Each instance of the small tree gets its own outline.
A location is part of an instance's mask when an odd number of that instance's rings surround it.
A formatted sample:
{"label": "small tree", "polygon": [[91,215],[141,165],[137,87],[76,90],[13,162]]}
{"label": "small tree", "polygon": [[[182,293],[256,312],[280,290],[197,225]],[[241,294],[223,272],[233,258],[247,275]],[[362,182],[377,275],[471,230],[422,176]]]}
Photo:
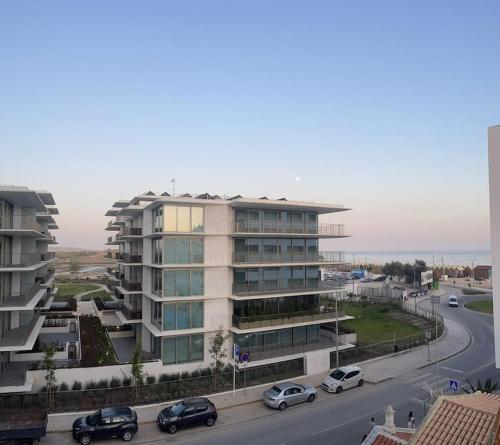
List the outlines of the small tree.
{"label": "small tree", "polygon": [[132,384],[134,387],[137,396],[137,386],[143,384],[144,379],[144,375],[143,370],[144,366],[142,362],[140,345],[137,343],[132,359],[132,367],[131,371],[132,375]]}
{"label": "small tree", "polygon": [[57,381],[55,373],[56,365],[54,358],[55,354],[55,347],[51,344],[45,344],[43,347],[44,354],[42,362],[42,367],[46,372],[45,378],[47,391],[47,403],[49,410],[53,405],[53,395],[56,385]]}
{"label": "small tree", "polygon": [[477,385],[475,386],[469,381],[471,380],[467,380],[467,384],[469,385],[469,389],[463,388],[464,392],[468,394],[472,394],[478,391],[486,393],[493,393],[498,387],[498,383],[493,383],[491,378],[488,378],[485,382],[483,386],[482,382],[478,379],[477,381]]}
{"label": "small tree", "polygon": [[73,274],[77,274],[80,272],[81,266],[80,262],[76,259],[72,259],[70,263],[70,272]]}
{"label": "small tree", "polygon": [[214,390],[217,386],[217,379],[216,375],[222,369],[223,365],[223,359],[227,357],[227,351],[225,345],[229,335],[225,335],[222,326],[219,327],[214,336],[210,340],[209,353],[212,359],[212,364],[214,376]]}

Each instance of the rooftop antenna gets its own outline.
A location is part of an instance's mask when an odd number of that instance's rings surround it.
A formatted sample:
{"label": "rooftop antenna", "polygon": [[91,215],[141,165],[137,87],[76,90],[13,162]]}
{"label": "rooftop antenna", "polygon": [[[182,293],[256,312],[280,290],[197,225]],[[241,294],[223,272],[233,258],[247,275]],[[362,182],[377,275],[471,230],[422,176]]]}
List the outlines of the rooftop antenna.
{"label": "rooftop antenna", "polygon": [[173,191],[172,196],[175,197],[175,185],[176,179],[174,178],[172,178],[170,182],[172,182]]}

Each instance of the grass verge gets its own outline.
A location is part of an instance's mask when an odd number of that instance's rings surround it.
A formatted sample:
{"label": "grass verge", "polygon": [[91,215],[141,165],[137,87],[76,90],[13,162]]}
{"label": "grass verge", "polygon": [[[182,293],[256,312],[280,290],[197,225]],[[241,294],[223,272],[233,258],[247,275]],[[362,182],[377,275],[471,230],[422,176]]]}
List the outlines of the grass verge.
{"label": "grass verge", "polygon": [[89,291],[99,289],[99,286],[92,284],[83,284],[68,282],[58,282],[54,285],[58,288],[57,297],[65,297],[74,296],[80,293]]}
{"label": "grass verge", "polygon": [[492,300],[480,300],[478,301],[470,302],[465,304],[465,307],[469,309],[485,313],[493,314],[493,304]]}
{"label": "grass verge", "polygon": [[422,333],[421,329],[409,323],[391,318],[390,313],[398,310],[397,307],[389,305],[367,305],[349,303],[343,304],[342,309],[348,314],[356,318],[342,322],[341,325],[346,326],[356,332],[359,344],[368,344],[391,340],[395,337],[398,338]]}

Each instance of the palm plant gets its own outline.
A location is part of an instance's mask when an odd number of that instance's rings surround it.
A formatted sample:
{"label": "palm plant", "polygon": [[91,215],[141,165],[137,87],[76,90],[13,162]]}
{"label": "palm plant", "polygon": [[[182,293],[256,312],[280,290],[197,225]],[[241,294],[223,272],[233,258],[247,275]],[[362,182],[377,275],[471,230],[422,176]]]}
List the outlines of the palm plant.
{"label": "palm plant", "polygon": [[498,389],[498,382],[493,382],[491,378],[487,378],[484,384],[478,378],[477,383],[476,387],[468,380],[467,379],[467,384],[468,384],[470,388],[469,389],[463,388],[464,392],[468,394],[472,394],[478,391],[486,393],[492,393]]}

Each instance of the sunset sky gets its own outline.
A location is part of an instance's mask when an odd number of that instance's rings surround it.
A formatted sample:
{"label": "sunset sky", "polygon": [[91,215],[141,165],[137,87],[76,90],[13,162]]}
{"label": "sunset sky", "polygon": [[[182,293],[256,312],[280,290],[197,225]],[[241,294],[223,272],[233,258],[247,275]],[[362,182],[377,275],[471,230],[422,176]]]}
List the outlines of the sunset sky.
{"label": "sunset sky", "polygon": [[171,191],[170,178],[176,177],[178,192],[260,196],[343,204],[354,210],[338,216],[325,216],[324,222],[343,222],[353,238],[335,243],[343,250],[489,249],[489,226],[487,154],[487,127],[500,123],[499,2],[401,2],[263,1],[241,2],[88,1],[84,2],[0,2],[0,182],[52,191],[60,210],[58,240],[63,247],[104,248],[106,211],[114,201],[148,191]]}

